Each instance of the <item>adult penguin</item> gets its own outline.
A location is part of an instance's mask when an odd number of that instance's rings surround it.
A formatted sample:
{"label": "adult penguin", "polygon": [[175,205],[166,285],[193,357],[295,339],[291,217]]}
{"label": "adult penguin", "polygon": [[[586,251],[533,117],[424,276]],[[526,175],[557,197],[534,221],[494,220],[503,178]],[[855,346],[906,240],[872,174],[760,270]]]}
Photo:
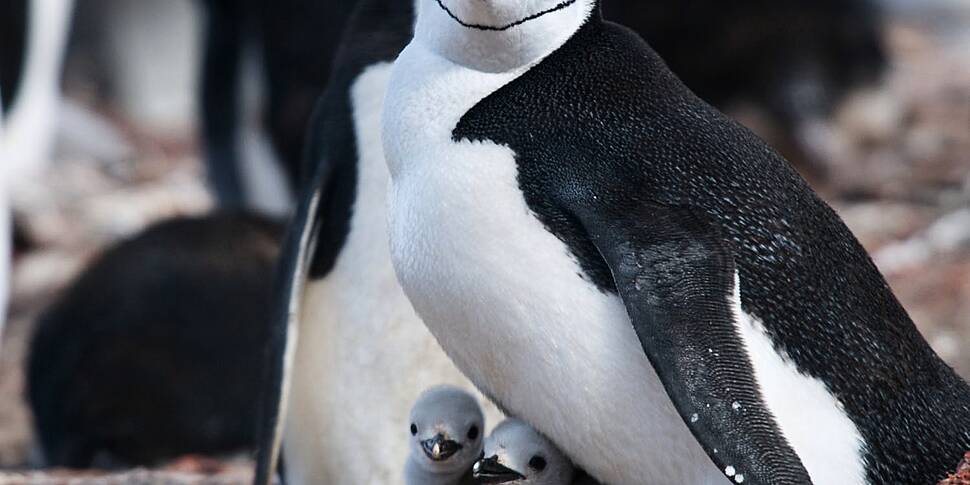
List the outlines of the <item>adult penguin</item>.
{"label": "adult penguin", "polygon": [[792,484],[931,483],[970,447],[970,389],[927,345],[851,231],[774,150],[690,92],[634,32],[601,19],[597,0],[421,0],[414,39],[397,59],[385,102],[384,145],[392,180],[389,198],[391,252],[398,276],[416,310],[460,369],[502,408],[533,425],[599,481],[616,485],[647,483],[723,483]]}
{"label": "adult penguin", "polygon": [[[449,360],[417,316],[397,282],[387,246],[386,193],[389,178],[379,136],[382,102],[392,62],[411,37],[413,18],[412,2],[396,0],[362,0],[353,14],[336,59],[334,76],[316,111],[310,130],[309,162],[316,169],[313,181],[299,206],[283,250],[271,358],[275,358],[266,381],[268,385],[264,434],[255,483],[268,483],[282,445],[284,478],[288,484],[375,485],[403,484],[408,441],[394,438],[409,428],[408,409],[424,389],[438,384],[455,384],[469,390],[474,389]],[[489,422],[501,420],[495,408],[484,402]]]}

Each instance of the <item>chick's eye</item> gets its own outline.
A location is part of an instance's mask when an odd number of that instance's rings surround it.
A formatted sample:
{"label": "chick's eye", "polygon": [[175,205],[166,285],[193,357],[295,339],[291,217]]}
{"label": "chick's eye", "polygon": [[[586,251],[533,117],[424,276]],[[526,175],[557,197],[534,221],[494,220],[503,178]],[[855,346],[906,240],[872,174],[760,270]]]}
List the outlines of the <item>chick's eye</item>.
{"label": "chick's eye", "polygon": [[542,471],[547,465],[546,461],[543,457],[536,455],[531,458],[528,464],[530,467],[538,471]]}
{"label": "chick's eye", "polygon": [[412,423],[410,426],[410,431],[412,435],[416,435],[418,431],[416,424]]}
{"label": "chick's eye", "polygon": [[479,428],[473,424],[468,431],[467,436],[469,440],[476,440],[479,435]]}

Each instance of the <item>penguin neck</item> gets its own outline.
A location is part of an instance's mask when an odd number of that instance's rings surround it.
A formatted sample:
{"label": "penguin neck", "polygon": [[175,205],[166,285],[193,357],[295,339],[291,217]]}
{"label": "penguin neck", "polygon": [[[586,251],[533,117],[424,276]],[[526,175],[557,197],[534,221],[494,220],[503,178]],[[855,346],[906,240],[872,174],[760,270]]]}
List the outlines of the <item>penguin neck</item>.
{"label": "penguin neck", "polygon": [[409,458],[405,467],[405,485],[458,485],[462,483],[462,479],[467,471],[463,471],[448,473],[444,472],[440,473],[436,473],[428,470],[416,462],[413,458]]}
{"label": "penguin neck", "polygon": [[480,13],[473,15],[459,3],[466,0],[416,0],[418,7],[414,39],[431,51],[456,64],[475,70],[492,73],[509,72],[533,65],[560,47],[588,21],[600,21],[599,0],[562,0],[550,3],[545,8],[519,19],[494,19]]}

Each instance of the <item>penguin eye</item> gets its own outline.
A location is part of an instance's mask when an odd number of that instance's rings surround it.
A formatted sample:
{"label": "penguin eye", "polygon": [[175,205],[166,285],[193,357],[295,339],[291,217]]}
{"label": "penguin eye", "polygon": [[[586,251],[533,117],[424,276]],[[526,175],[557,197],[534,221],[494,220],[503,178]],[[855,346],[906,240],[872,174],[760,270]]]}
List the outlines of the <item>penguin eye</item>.
{"label": "penguin eye", "polygon": [[412,423],[410,426],[410,431],[412,435],[416,435],[418,431],[416,424]]}
{"label": "penguin eye", "polygon": [[535,455],[530,460],[528,464],[531,468],[541,472],[545,468],[547,464],[545,459],[541,456]]}
{"label": "penguin eye", "polygon": [[479,430],[478,426],[474,425],[468,430],[467,436],[469,440],[476,440],[479,435]]}

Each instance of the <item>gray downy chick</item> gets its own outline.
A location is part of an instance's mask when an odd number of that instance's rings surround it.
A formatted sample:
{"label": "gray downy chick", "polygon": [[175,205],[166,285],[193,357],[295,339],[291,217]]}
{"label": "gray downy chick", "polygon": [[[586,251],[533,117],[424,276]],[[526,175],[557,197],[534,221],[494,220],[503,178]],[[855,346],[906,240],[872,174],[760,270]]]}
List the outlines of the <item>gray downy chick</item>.
{"label": "gray downy chick", "polygon": [[405,481],[407,485],[456,485],[463,482],[463,478],[482,455],[483,443],[484,416],[477,400],[464,390],[450,386],[436,386],[425,391],[418,399],[412,408],[410,416],[410,452],[405,468]]}
{"label": "gray downy chick", "polygon": [[536,485],[568,485],[572,483],[574,472],[574,467],[568,458],[549,440],[523,421],[514,418],[510,418],[500,423],[485,441],[483,458],[474,465],[473,476],[478,484]]}

